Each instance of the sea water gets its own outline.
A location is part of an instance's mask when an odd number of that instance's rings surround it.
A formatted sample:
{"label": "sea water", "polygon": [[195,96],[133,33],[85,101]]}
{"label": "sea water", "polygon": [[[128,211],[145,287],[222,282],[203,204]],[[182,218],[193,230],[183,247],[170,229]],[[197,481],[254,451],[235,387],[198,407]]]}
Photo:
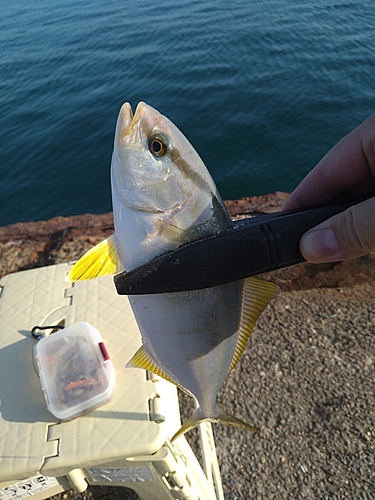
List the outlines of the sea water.
{"label": "sea water", "polygon": [[20,221],[47,219],[54,216],[111,211],[109,172],[115,123],[122,103],[128,100],[134,108],[141,99],[167,116],[182,130],[206,163],[224,199],[269,193],[276,190],[291,191],[299,181],[334,144],[375,110],[375,9],[373,0],[300,1],[282,0],[182,0],[140,1],[112,0],[35,0],[31,3],[20,0],[0,1],[1,12],[0,21],[0,226]]}

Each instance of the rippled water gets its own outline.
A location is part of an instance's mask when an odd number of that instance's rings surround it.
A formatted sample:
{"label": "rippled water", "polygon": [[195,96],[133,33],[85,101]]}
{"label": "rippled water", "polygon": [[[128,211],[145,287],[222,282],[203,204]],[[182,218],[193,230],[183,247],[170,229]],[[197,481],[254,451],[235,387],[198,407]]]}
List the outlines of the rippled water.
{"label": "rippled water", "polygon": [[193,144],[209,168],[224,199],[282,190],[290,190],[333,144],[375,110],[374,87],[375,10],[373,0],[349,1],[233,0],[230,4],[220,0],[183,1],[167,0],[156,3],[149,0],[131,1],[35,0],[32,5],[20,0],[0,1],[0,116],[1,136],[0,159],[0,225],[21,221],[45,219],[54,216],[111,210],[109,172],[114,128],[120,105],[127,100],[134,106],[143,99],[175,122]]}

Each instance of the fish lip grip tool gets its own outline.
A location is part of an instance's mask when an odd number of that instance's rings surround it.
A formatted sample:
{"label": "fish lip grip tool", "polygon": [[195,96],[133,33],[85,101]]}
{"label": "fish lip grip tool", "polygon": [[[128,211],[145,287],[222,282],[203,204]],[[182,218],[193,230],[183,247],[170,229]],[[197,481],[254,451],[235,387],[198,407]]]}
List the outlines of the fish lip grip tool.
{"label": "fish lip grip tool", "polygon": [[233,227],[219,234],[189,243],[155,258],[150,262],[131,271],[118,274],[113,278],[119,295],[132,295],[177,292],[211,287],[296,264],[304,261],[299,249],[299,240],[304,233],[318,224],[356,204],[364,199],[356,200],[269,214],[233,222]]}

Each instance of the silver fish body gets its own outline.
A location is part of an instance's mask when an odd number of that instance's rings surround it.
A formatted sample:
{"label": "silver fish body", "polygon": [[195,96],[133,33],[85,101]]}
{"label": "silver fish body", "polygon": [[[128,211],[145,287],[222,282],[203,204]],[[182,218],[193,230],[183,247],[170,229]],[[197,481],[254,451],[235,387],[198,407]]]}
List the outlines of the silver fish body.
{"label": "silver fish body", "polygon": [[[77,263],[70,276],[71,280],[92,278],[109,272],[128,271],[149,261],[154,257],[188,242],[229,229],[231,222],[225,206],[207,169],[195,150],[174,124],[148,105],[140,102],[134,116],[128,103],[121,108],[116,128],[111,170],[112,193],[115,235],[93,249]],[[228,424],[254,431],[252,426],[228,414],[216,404],[217,394],[227,374],[240,359],[256,320],[268,303],[278,291],[275,285],[252,278],[202,290],[152,295],[128,296],[142,336],[142,346],[127,365],[151,370],[196,397],[199,405],[197,410],[175,435],[174,439],[204,420]]]}
{"label": "silver fish body", "polygon": [[215,406],[217,393],[228,371],[233,356],[241,311],[241,303],[238,299],[242,294],[242,281],[202,290],[167,294],[132,296],[128,297],[142,335],[143,345],[153,358],[157,360],[169,376],[180,386],[196,397],[201,408],[212,410]]}

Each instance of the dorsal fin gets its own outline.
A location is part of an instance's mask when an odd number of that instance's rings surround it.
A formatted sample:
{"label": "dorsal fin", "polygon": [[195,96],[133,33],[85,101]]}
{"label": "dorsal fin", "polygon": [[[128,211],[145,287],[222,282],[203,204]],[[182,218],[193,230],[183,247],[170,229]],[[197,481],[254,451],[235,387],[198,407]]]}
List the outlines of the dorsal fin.
{"label": "dorsal fin", "polygon": [[228,372],[232,371],[240,359],[245,349],[253,329],[257,320],[270,301],[278,294],[280,290],[278,286],[272,283],[254,277],[250,277],[244,280],[243,300],[241,317],[237,339],[232,360]]}

